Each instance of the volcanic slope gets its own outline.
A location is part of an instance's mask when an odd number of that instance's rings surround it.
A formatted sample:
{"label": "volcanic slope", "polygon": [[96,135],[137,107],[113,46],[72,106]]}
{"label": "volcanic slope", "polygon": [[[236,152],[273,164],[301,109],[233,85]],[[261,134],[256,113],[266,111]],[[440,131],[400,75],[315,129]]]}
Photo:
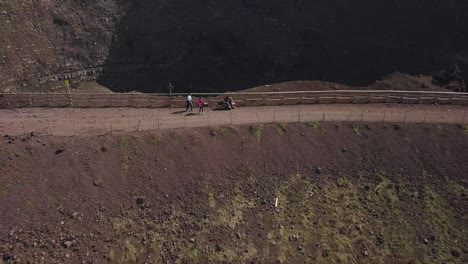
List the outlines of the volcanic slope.
{"label": "volcanic slope", "polygon": [[4,263],[27,261],[42,263],[159,263],[163,262],[190,263],[248,262],[311,263],[406,263],[410,262],[461,263],[468,261],[468,219],[467,215],[468,127],[451,125],[367,124],[318,123],[274,124],[262,126],[219,127],[188,130],[170,130],[139,134],[106,136],[97,138],[57,137],[3,137],[0,142],[0,250]]}

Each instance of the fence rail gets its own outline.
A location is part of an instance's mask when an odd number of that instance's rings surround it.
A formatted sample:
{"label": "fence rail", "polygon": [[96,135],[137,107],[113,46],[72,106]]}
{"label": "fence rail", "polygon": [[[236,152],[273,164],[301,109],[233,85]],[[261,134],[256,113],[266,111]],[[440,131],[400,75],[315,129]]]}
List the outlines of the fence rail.
{"label": "fence rail", "polygon": [[[238,106],[292,105],[297,104],[319,104],[342,103],[395,103],[418,104],[445,104],[468,105],[468,93],[412,91],[374,90],[331,90],[329,91],[305,91],[283,92],[254,92],[232,93],[193,93],[194,96],[204,96],[209,105],[216,106],[221,97],[227,95],[233,96]],[[87,108],[121,107],[150,108],[182,107],[185,103],[184,94],[177,93],[172,95],[159,93],[149,94],[78,94],[56,93],[43,94],[27,93],[20,94],[0,94],[0,108],[39,107],[64,107]]]}
{"label": "fence rail", "polygon": [[440,112],[417,110],[386,110],[382,111],[366,110],[338,110],[316,111],[266,111],[237,113],[233,111],[226,112],[220,115],[200,115],[192,114],[177,116],[153,116],[140,119],[124,120],[113,119],[109,121],[94,120],[87,122],[52,122],[43,120],[0,122],[0,134],[5,135],[19,135],[33,132],[37,135],[42,136],[52,135],[61,136],[91,136],[166,129],[179,128],[189,128],[211,126],[274,123],[290,123],[335,122],[378,122],[401,123],[434,123],[457,124],[468,124],[468,118],[465,111]]}

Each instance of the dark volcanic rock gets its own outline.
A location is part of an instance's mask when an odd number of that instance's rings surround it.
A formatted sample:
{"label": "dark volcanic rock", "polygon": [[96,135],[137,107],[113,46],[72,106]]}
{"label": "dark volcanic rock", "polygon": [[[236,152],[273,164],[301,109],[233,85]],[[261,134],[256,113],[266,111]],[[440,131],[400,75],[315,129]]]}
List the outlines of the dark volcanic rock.
{"label": "dark volcanic rock", "polygon": [[5,51],[0,58],[0,90],[42,90],[63,86],[64,79],[71,79],[73,88],[76,82],[95,79],[116,91],[165,91],[171,81],[177,92],[238,90],[263,84],[294,80],[324,80],[356,85],[370,84],[386,74],[396,71],[411,73],[431,73],[457,63],[466,79],[468,46],[468,18],[464,1],[454,1],[449,4],[443,1],[377,1],[365,0],[354,2],[344,0],[324,1],[284,0],[230,1],[143,1],[102,0],[85,3],[75,0],[27,2],[7,1],[2,7],[4,14],[0,16],[3,37],[0,42]]}

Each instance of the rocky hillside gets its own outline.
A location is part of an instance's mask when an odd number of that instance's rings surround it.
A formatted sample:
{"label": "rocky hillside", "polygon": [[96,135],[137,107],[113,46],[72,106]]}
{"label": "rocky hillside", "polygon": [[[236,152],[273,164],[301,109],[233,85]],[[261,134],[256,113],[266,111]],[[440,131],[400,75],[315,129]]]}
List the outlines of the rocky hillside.
{"label": "rocky hillside", "polygon": [[76,83],[80,80],[96,79],[101,66],[105,63],[116,26],[124,13],[123,1],[46,0],[38,0],[36,1],[0,1],[0,54],[0,92],[6,92],[18,90],[25,91],[47,91],[63,84],[65,77]]}
{"label": "rocky hillside", "polygon": [[353,85],[366,85],[395,70],[412,74],[428,74],[456,63],[460,65],[463,72],[468,72],[468,15],[468,6],[462,1],[377,1],[363,0],[350,2],[342,0],[325,1],[253,0],[219,2],[210,0],[201,2],[181,0],[167,1],[135,0],[131,1],[113,0],[86,1],[70,0],[42,0],[23,2],[2,0],[0,4],[0,58],[0,87],[1,91],[24,90],[45,90],[63,84],[63,78],[71,78],[73,82],[88,79],[97,79],[99,83],[116,91],[165,91],[169,82],[175,83],[177,91],[213,91],[238,90],[271,83],[300,80],[321,80]]}
{"label": "rocky hillside", "polygon": [[450,125],[326,124],[315,122],[307,124],[281,124],[262,126],[224,127],[189,130],[170,130],[134,135],[118,135],[95,138],[23,137],[3,137],[0,143],[0,255],[5,263],[169,263],[467,263],[468,249],[467,150],[468,127]]}

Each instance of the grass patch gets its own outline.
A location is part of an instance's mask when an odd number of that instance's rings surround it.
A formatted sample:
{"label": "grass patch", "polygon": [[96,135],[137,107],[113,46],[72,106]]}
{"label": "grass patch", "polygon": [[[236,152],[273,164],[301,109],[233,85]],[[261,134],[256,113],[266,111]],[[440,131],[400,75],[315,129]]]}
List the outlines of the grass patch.
{"label": "grass patch", "polygon": [[[324,263],[353,263],[357,261],[365,263],[386,263],[390,259],[400,263],[459,263],[463,257],[463,251],[468,235],[458,223],[467,218],[456,219],[457,212],[448,202],[448,198],[433,185],[421,190],[422,196],[411,196],[416,188],[396,175],[392,178],[381,171],[373,176],[366,171],[318,182],[312,179],[313,173],[302,175],[296,171],[289,177],[285,176],[280,184],[273,186],[259,196],[251,192],[261,185],[256,184],[254,173],[245,176],[228,190],[218,190],[215,183],[206,183],[202,189],[202,199],[194,199],[194,207],[203,211],[203,219],[193,215],[180,205],[173,203],[169,212],[155,221],[151,218],[141,219],[139,211],[112,220],[110,229],[113,240],[108,246],[106,258],[113,263],[125,263],[137,261],[149,251],[155,254],[155,262],[162,262],[168,247],[172,250],[170,254],[180,255],[180,263],[214,263],[227,262],[248,263],[252,262],[267,263],[285,262]],[[456,195],[460,197],[466,193],[466,187],[449,181],[450,188],[456,189]],[[280,198],[277,212],[273,206],[276,197]],[[407,205],[413,200],[419,201],[418,206]],[[213,240],[213,234],[219,234],[219,240]],[[265,239],[264,243],[259,243],[258,239]]]}
{"label": "grass patch", "polygon": [[236,188],[235,192],[235,196],[233,197],[232,202],[228,204],[225,208],[220,211],[219,221],[228,227],[234,229],[244,221],[244,211],[248,209],[254,207],[254,202],[246,198],[244,194],[240,188]]}
{"label": "grass patch", "polygon": [[316,130],[320,128],[321,126],[321,122],[319,121],[315,121],[306,123],[309,127],[311,127]]}
{"label": "grass patch", "polygon": [[251,132],[254,136],[257,141],[260,141],[261,139],[263,130],[261,126],[251,126],[250,129]]}
{"label": "grass patch", "polygon": [[213,136],[217,136],[230,135],[232,133],[232,129],[225,127],[219,127],[221,128],[216,128],[211,130],[210,134]]}
{"label": "grass patch", "polygon": [[115,263],[134,263],[138,260],[138,256],[141,245],[140,241],[134,236],[128,236],[128,232],[134,232],[136,229],[136,225],[131,218],[117,218],[112,221],[113,232],[116,236],[116,241],[114,242],[114,246],[110,250],[106,257],[108,261]]}
{"label": "grass patch", "polygon": [[356,135],[361,136],[361,131],[359,127],[355,125],[354,124],[352,128],[353,130],[353,131]]}
{"label": "grass patch", "polygon": [[119,138],[117,142],[120,148],[123,148],[131,151],[133,154],[137,155],[140,153],[140,149],[137,142],[133,139],[123,136],[124,137]]}
{"label": "grass patch", "polygon": [[151,139],[151,143],[157,146],[158,148],[161,144],[162,140],[160,136],[153,136]]}
{"label": "grass patch", "polygon": [[176,144],[179,144],[182,140],[182,134],[178,132],[176,132],[172,134],[172,138]]}
{"label": "grass patch", "polygon": [[[454,213],[451,211],[449,202],[444,197],[434,190],[437,187],[431,187],[433,188],[426,187],[425,192],[425,199],[427,219],[425,224],[428,224],[434,232],[435,236],[434,247],[437,253],[435,255],[436,259],[441,263],[455,263],[459,261],[453,254],[454,251],[459,251],[459,249],[464,247],[463,241],[468,235],[468,233],[465,228],[460,231],[457,227],[459,221],[454,217]],[[457,240],[456,237],[462,238]]]}
{"label": "grass patch", "polygon": [[210,208],[215,208],[216,206],[216,201],[215,194],[213,192],[209,192],[208,195],[208,201]]}
{"label": "grass patch", "polygon": [[130,157],[128,156],[124,156],[122,162],[121,166],[122,166],[123,171],[126,173],[130,170],[132,162]]}
{"label": "grass patch", "polygon": [[277,123],[276,125],[276,129],[278,133],[280,136],[284,135],[287,131],[286,124],[284,123]]}

